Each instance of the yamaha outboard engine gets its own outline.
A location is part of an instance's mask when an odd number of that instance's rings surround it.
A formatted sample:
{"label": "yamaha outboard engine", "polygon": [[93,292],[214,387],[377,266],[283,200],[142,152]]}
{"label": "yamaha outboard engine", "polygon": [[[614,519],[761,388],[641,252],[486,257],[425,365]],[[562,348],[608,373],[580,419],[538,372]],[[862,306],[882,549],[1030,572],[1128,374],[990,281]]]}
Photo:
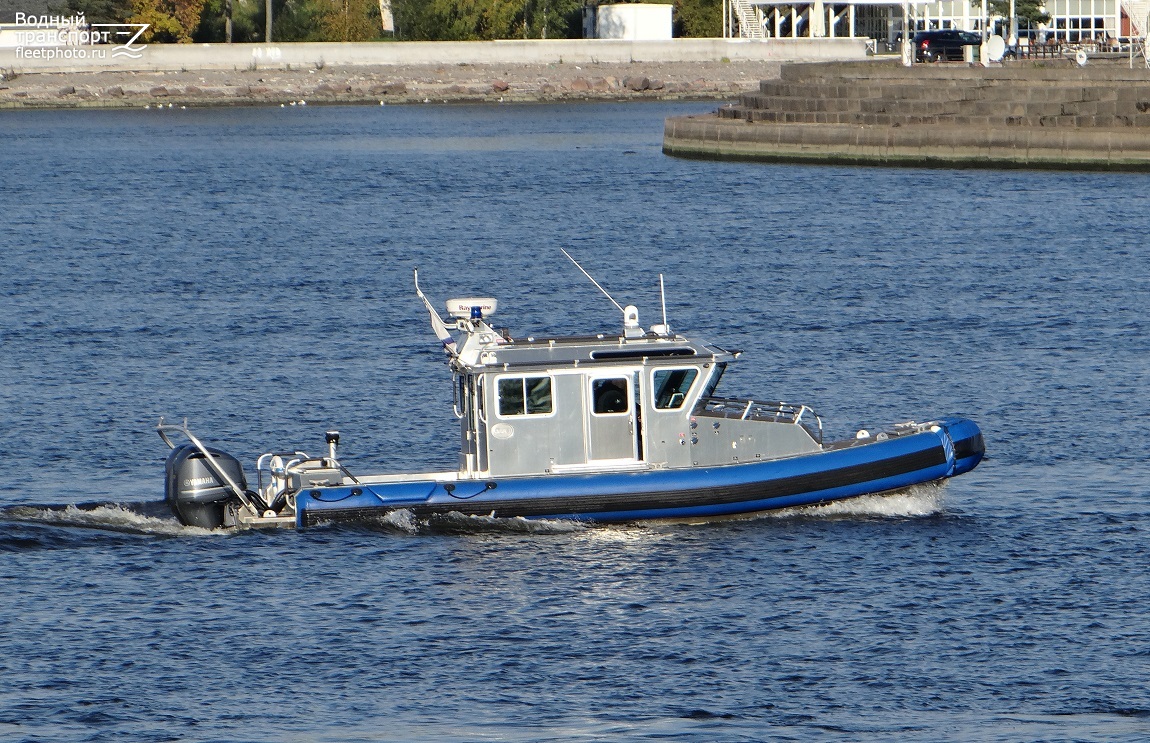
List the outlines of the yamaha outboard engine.
{"label": "yamaha outboard engine", "polygon": [[[188,442],[172,450],[166,464],[166,482],[165,493],[167,503],[180,522],[185,525],[213,529],[223,526],[226,502],[235,495],[224,480],[216,476],[205,460],[204,455],[197,447]],[[246,479],[241,464],[235,457],[213,448],[206,448],[212,457],[212,464],[230,478],[242,490],[247,491]]]}

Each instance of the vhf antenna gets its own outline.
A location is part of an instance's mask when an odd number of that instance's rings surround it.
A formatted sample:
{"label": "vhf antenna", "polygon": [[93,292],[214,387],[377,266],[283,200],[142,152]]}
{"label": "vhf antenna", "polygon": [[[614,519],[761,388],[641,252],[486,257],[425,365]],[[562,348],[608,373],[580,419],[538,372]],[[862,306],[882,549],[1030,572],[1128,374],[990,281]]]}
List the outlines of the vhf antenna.
{"label": "vhf antenna", "polygon": [[592,282],[620,311],[626,314],[625,308],[618,303],[566,250],[560,247],[561,252]]}
{"label": "vhf antenna", "polygon": [[667,325],[667,316],[665,295],[664,278],[662,273],[659,274],[660,291],[663,325],[666,329]]}

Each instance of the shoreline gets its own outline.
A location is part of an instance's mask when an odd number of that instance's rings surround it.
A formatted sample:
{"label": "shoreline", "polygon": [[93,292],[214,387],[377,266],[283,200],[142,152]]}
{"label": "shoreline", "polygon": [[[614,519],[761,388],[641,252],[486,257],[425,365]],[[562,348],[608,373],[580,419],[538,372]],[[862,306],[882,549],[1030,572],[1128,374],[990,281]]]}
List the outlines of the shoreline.
{"label": "shoreline", "polygon": [[939,168],[1001,168],[1150,171],[1150,71],[1111,64],[1088,67],[1024,64],[987,68],[941,65],[887,66],[845,64],[785,65],[778,79],[764,81],[761,91],[741,94],[737,103],[723,106],[711,114],[669,117],[665,122],[663,152],[669,155],[706,159]]}
{"label": "shoreline", "polygon": [[311,104],[379,105],[430,103],[502,103],[655,100],[724,101],[758,89],[761,80],[779,78],[780,62],[733,61],[729,62],[496,64],[385,65],[366,67],[323,67],[217,71],[142,72],[112,71],[7,74],[0,81],[0,109],[35,109],[259,106]]}

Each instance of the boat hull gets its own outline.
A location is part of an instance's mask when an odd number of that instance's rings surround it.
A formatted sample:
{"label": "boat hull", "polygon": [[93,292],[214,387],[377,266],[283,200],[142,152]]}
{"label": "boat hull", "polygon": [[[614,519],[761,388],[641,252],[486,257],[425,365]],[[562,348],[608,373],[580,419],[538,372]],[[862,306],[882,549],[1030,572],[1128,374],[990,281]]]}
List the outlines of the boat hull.
{"label": "boat hull", "polygon": [[315,488],[296,494],[297,527],[306,527],[324,523],[377,522],[393,511],[405,510],[420,518],[449,513],[503,517],[571,519],[608,523],[658,519],[707,519],[824,503],[936,481],[972,470],[982,459],[986,447],[977,425],[966,419],[948,417],[922,432],[782,459],[709,467],[569,475],[554,475],[445,482],[422,480],[395,483]]}

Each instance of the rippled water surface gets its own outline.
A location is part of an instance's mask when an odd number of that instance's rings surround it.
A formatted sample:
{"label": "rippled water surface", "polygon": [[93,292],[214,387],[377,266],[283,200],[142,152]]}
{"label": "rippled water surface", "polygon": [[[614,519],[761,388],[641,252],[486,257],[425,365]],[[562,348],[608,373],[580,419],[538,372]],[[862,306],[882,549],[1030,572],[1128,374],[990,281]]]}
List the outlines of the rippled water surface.
{"label": "rippled water surface", "polygon": [[[1148,410],[1148,175],[867,169],[691,162],[660,154],[663,117],[708,110],[706,104],[18,112],[0,116],[0,457],[0,741],[962,740],[1142,740],[1150,736]],[[378,528],[220,534],[179,527],[160,503],[165,448],[152,430],[158,416],[187,417],[200,436],[251,463],[267,447],[321,450],[325,428],[343,432],[342,457],[353,470],[454,467],[456,435],[446,368],[410,281],[415,266],[431,296],[497,295],[501,321],[518,334],[614,330],[618,312],[561,256],[566,247],[618,298],[639,305],[644,325],[659,321],[658,273],[665,273],[671,326],[745,352],[724,383],[728,393],[811,403],[836,438],[883,423],[961,413],[983,426],[990,456],[978,470],[939,487],[734,523],[609,527],[460,518],[421,523],[401,516]]]}

